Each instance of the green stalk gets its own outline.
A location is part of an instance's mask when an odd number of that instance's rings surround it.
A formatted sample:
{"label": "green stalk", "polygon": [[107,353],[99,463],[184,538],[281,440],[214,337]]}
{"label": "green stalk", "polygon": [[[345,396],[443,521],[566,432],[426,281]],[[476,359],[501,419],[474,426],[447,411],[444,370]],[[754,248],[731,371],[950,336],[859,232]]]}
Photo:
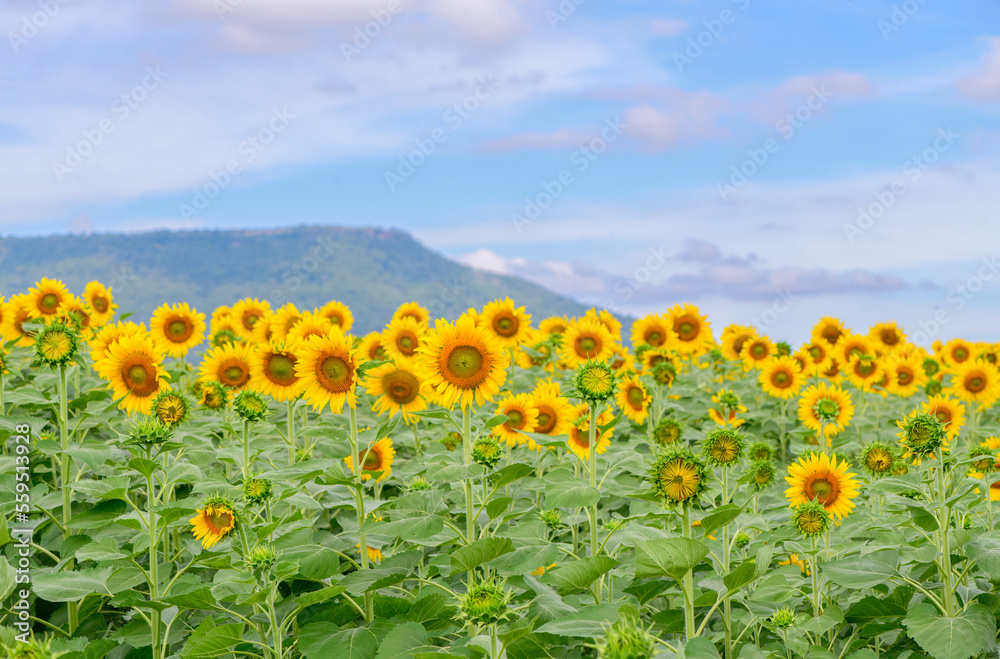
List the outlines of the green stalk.
{"label": "green stalk", "polygon": [[[359,539],[362,569],[369,569],[369,562],[367,537],[361,530],[365,517],[365,513],[361,472],[361,461],[358,456],[359,450],[358,443],[356,409],[350,406],[349,410],[350,428],[350,439],[353,455],[352,461],[356,487],[354,488],[359,532]],[[365,613],[366,623],[370,623],[374,619],[373,602],[373,593],[367,591],[364,596],[365,602]]]}
{"label": "green stalk", "polygon": [[941,507],[941,514],[940,527],[942,560],[941,568],[944,592],[942,597],[946,617],[954,617],[955,601],[955,592],[952,577],[949,530],[950,524],[950,508],[945,505],[946,496],[943,454],[939,446],[937,450],[937,466],[938,494]]}
{"label": "green stalk", "polygon": [[[155,600],[159,598],[158,587],[158,582],[157,521],[156,515],[153,510],[155,506],[155,493],[151,475],[147,479],[147,528],[149,532],[149,566],[150,600]],[[161,612],[154,607],[151,611],[151,627],[152,657],[160,657],[160,636]]]}
{"label": "green stalk", "polygon": [[281,631],[277,622],[277,618],[275,608],[275,601],[277,593],[277,583],[271,589],[271,593],[268,598],[269,612],[269,620],[273,639],[275,655],[277,659],[282,659],[284,653],[283,648],[283,637]]}
{"label": "green stalk", "polygon": [[[682,590],[684,597],[685,631],[686,641],[689,641],[696,636],[694,607],[693,570],[689,569],[685,574],[682,580]],[[682,502],[682,536],[691,540],[691,528],[689,510],[688,504]]]}
{"label": "green stalk", "polygon": [[990,472],[986,471],[984,474],[983,478],[985,494],[985,502],[987,514],[987,527],[988,531],[993,531],[993,521],[990,486]]}
{"label": "green stalk", "polygon": [[820,617],[820,601],[819,580],[818,561],[819,557],[818,548],[818,544],[816,535],[811,535],[812,562],[811,569],[812,585],[813,613],[815,618]]}
{"label": "green stalk", "polygon": [[[472,479],[467,477],[464,481],[464,489],[466,505],[466,541],[469,545],[476,540],[476,521],[473,509],[473,486]],[[471,430],[471,407],[463,407],[463,423],[462,436],[464,465],[467,469],[472,463]],[[470,588],[474,581],[474,571],[470,570],[468,574],[468,581]]]}
{"label": "green stalk", "polygon": [[289,453],[288,457],[290,466],[295,465],[296,455],[294,432],[294,418],[292,406],[292,399],[290,398],[286,401],[287,417],[287,439],[289,446]]}
{"label": "green stalk", "polygon": [[490,624],[490,644],[491,648],[490,653],[490,659],[499,659],[500,656],[498,651],[497,644],[497,627],[496,623]]}
{"label": "green stalk", "polygon": [[242,436],[243,449],[244,453],[243,470],[243,484],[247,483],[249,479],[250,458],[249,457],[249,422],[245,418],[243,421]]}
{"label": "green stalk", "polygon": [[[70,447],[70,440],[68,424],[68,405],[66,364],[62,362],[59,366],[58,392],[59,398],[59,427],[62,453],[61,458],[62,517],[66,537],[70,536],[69,525],[71,517],[71,490],[70,486],[72,471],[72,461],[68,451]],[[67,602],[69,631],[72,635],[78,625],[78,602]],[[70,560],[66,567],[71,570],[74,562]]]}
{"label": "green stalk", "polygon": [[[727,591],[723,603],[723,614],[725,638],[725,659],[732,659],[732,652],[733,648],[732,635],[731,598]],[[728,575],[730,571],[731,555],[729,524],[723,525],[723,568],[724,574]],[[728,477],[728,467],[722,467],[722,504],[726,506],[729,502]]]}
{"label": "green stalk", "polygon": [[0,416],[5,415],[4,390],[4,368],[3,364],[0,364]]}

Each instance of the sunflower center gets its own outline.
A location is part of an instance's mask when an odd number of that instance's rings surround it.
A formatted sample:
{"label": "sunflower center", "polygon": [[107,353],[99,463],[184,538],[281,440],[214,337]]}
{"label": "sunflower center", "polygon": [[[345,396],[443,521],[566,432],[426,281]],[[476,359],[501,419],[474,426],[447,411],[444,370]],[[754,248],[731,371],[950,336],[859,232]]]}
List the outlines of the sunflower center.
{"label": "sunflower center", "polygon": [[808,353],[813,360],[817,361],[821,360],[824,355],[822,349],[816,346],[809,347]]}
{"label": "sunflower center", "polygon": [[101,313],[106,312],[109,306],[108,300],[101,296],[96,296],[90,301],[95,310]]}
{"label": "sunflower center", "polygon": [[409,356],[414,354],[417,343],[416,337],[411,334],[403,334],[398,337],[396,342],[399,349],[404,355]]}
{"label": "sunflower center", "polygon": [[699,329],[698,322],[691,319],[683,318],[674,326],[680,340],[689,341],[693,339],[697,336]]}
{"label": "sunflower center", "polygon": [[866,463],[869,469],[876,473],[882,473],[888,470],[892,465],[893,460],[890,454],[883,449],[877,449],[870,452],[866,459]]}
{"label": "sunflower center", "polygon": [[755,343],[750,349],[750,353],[753,358],[758,360],[762,359],[767,356],[768,351],[766,345],[759,343]]}
{"label": "sunflower center", "polygon": [[544,407],[540,407],[535,432],[543,434],[549,434],[555,426],[557,418],[555,412],[552,408],[546,406]]}
{"label": "sunflower center", "polygon": [[166,334],[168,339],[176,343],[181,343],[186,341],[193,334],[193,326],[187,319],[181,318],[172,318],[166,325]]}
{"label": "sunflower center", "polygon": [[493,323],[494,330],[498,335],[509,338],[517,334],[519,327],[519,321],[515,316],[505,315],[497,318]]}
{"label": "sunflower center", "polygon": [[297,381],[294,370],[296,361],[292,358],[283,354],[272,354],[267,361],[267,367],[265,373],[271,381],[279,385],[286,386],[293,384]]}
{"label": "sunflower center", "polygon": [[419,392],[419,383],[416,377],[410,373],[403,371],[396,371],[386,374],[382,379],[383,389],[388,397],[395,403],[399,405],[404,405],[415,400]]}
{"label": "sunflower center", "polygon": [[644,336],[644,340],[649,344],[655,346],[660,346],[664,341],[664,336],[659,329],[649,329]]}
{"label": "sunflower center", "polygon": [[455,348],[447,358],[447,365],[449,372],[458,378],[464,380],[468,380],[480,375],[484,365],[484,355],[479,349],[473,346],[463,345]]}
{"label": "sunflower center", "polygon": [[841,335],[841,331],[835,326],[826,326],[821,332],[821,336],[831,344],[835,344]]}
{"label": "sunflower center", "polygon": [[525,419],[523,414],[518,410],[513,409],[503,412],[508,418],[506,425],[511,428],[519,429],[524,425]]}
{"label": "sunflower center", "polygon": [[591,357],[597,354],[600,349],[600,342],[596,337],[588,336],[580,336],[575,343],[576,352],[580,355]]}
{"label": "sunflower center", "polygon": [[245,312],[242,317],[242,321],[245,328],[249,330],[253,328],[258,321],[263,315],[259,312],[254,310]]}
{"label": "sunflower center", "polygon": [[364,469],[370,471],[374,470],[380,466],[380,460],[377,451],[369,449],[371,450],[360,452],[358,456],[359,461],[363,461],[362,465]]}
{"label": "sunflower center", "polygon": [[206,525],[212,533],[217,535],[225,532],[231,527],[233,518],[232,513],[224,510],[216,510],[214,509],[210,512],[206,510],[204,518]]}
{"label": "sunflower center", "polygon": [[139,356],[123,364],[121,371],[121,376],[126,388],[134,395],[141,397],[149,396],[158,389],[158,384],[155,370],[151,362],[145,356]]}
{"label": "sunflower center", "polygon": [[883,344],[891,346],[895,345],[899,342],[899,338],[895,331],[890,329],[883,329],[880,333],[880,337]]}
{"label": "sunflower center", "polygon": [[791,383],[791,378],[787,372],[779,370],[772,375],[772,384],[779,388],[787,388]]}
{"label": "sunflower center", "polygon": [[980,375],[976,374],[966,378],[965,385],[966,390],[973,393],[981,392],[986,387],[986,379]]}
{"label": "sunflower center", "polygon": [[328,318],[333,325],[338,326],[343,326],[343,319],[340,315],[336,314],[331,314]]}
{"label": "sunflower center", "polygon": [[627,402],[633,407],[637,409],[641,409],[643,405],[645,398],[643,390],[638,387],[631,387],[626,394]]}
{"label": "sunflower center", "polygon": [[873,374],[875,370],[875,366],[873,363],[866,361],[860,361],[857,365],[855,370],[856,374],[862,377],[869,376]]}
{"label": "sunflower center", "polygon": [[43,295],[39,301],[39,308],[43,313],[50,314],[54,312],[59,307],[59,298],[56,294],[48,293]]}
{"label": "sunflower center", "polygon": [[959,362],[963,362],[968,358],[969,354],[967,350],[963,347],[959,347],[954,350],[952,354],[955,361]]}
{"label": "sunflower center", "polygon": [[910,383],[914,378],[914,374],[908,369],[903,368],[897,371],[897,380],[900,385],[906,385]]}
{"label": "sunflower center", "polygon": [[350,388],[351,380],[351,370],[345,360],[340,357],[331,355],[321,361],[317,370],[317,376],[321,385],[328,390],[339,393],[345,392]]}
{"label": "sunflower center", "polygon": [[806,487],[806,493],[810,499],[815,499],[820,503],[824,505],[834,500],[838,493],[838,489],[835,483],[831,479],[826,476],[820,476],[813,479]]}

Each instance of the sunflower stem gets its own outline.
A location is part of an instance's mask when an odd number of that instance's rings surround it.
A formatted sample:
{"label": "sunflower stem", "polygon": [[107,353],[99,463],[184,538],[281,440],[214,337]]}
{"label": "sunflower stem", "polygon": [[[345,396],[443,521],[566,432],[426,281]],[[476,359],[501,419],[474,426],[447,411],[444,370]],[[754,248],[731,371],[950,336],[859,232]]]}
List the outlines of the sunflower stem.
{"label": "sunflower stem", "polygon": [[944,592],[942,598],[945,610],[945,616],[954,618],[955,600],[955,592],[952,577],[950,543],[949,533],[951,512],[950,508],[946,503],[947,496],[944,469],[943,453],[940,445],[936,451],[937,463],[935,467],[937,471],[938,491],[939,501],[941,505],[941,519],[940,523],[941,549],[942,557],[940,566],[942,574]]}
{"label": "sunflower stem", "polygon": [[[597,405],[590,402],[589,407],[588,448],[589,486],[597,491]],[[588,510],[590,525],[591,547],[591,556],[596,556],[599,550],[597,520],[597,509],[598,503],[593,503]],[[597,583],[597,589],[598,603],[602,600],[603,576]]]}
{"label": "sunflower stem", "polygon": [[[686,641],[689,641],[696,636],[694,609],[693,578],[693,573],[690,568],[685,574],[682,580],[682,590],[684,598],[685,632]],[[691,538],[691,529],[689,507],[687,503],[681,503],[682,517],[682,536],[690,540]]]}
{"label": "sunflower stem", "polygon": [[[732,659],[733,649],[732,628],[731,598],[727,591],[723,603],[723,615],[725,638],[725,659]],[[730,574],[731,554],[729,524],[723,524],[723,570],[726,575]],[[728,505],[730,497],[728,483],[728,467],[723,467],[721,480],[722,490],[722,505]]]}
{"label": "sunflower stem", "polygon": [[419,424],[419,419],[414,422],[412,428],[413,428],[414,442],[416,457],[420,458],[422,453],[421,448],[421,444],[419,436],[418,428]]}
{"label": "sunflower stem", "polygon": [[[369,562],[367,536],[360,531],[364,522],[365,514],[361,466],[362,461],[358,459],[359,450],[358,445],[357,417],[355,407],[349,407],[349,416],[350,424],[349,433],[353,457],[352,462],[355,480],[355,496],[357,516],[359,531],[359,540],[361,559],[361,566],[363,570],[369,569]],[[365,604],[365,615],[366,623],[371,623],[374,617],[373,604],[373,595],[370,591],[364,594]]]}
{"label": "sunflower stem", "polygon": [[[466,504],[466,541],[469,545],[476,540],[476,522],[473,510],[473,486],[472,479],[467,476],[464,480],[464,489]],[[471,406],[463,408],[463,420],[462,437],[464,466],[468,469],[472,463],[471,430]],[[469,570],[468,575],[468,581],[470,588],[474,581],[474,570]]]}
{"label": "sunflower stem", "polygon": [[242,428],[242,440],[244,457],[243,464],[243,484],[247,483],[249,479],[249,470],[250,466],[249,451],[249,421],[244,418]]}
{"label": "sunflower stem", "polygon": [[[62,362],[59,366],[58,392],[59,398],[59,427],[62,453],[61,458],[62,514],[66,538],[70,535],[69,528],[69,523],[71,516],[71,490],[70,486],[72,470],[72,459],[68,452],[70,445],[70,440],[68,424],[68,405],[66,364]],[[70,634],[74,633],[78,623],[78,602],[68,602],[68,621]],[[65,568],[71,570],[74,562],[70,560]]]}
{"label": "sunflower stem", "polygon": [[500,655],[498,651],[497,642],[497,626],[495,622],[489,626],[490,636],[490,659],[500,659]]}
{"label": "sunflower stem", "polygon": [[[149,593],[151,601],[158,599],[159,593],[157,534],[157,516],[154,510],[156,501],[152,475],[146,478],[147,490],[147,527],[149,534]],[[160,633],[161,613],[159,609],[153,608],[151,612],[151,627],[152,657],[160,657]]]}
{"label": "sunflower stem", "polygon": [[293,412],[292,399],[290,398],[286,401],[287,417],[287,433],[289,466],[293,466],[296,461],[296,450],[294,434],[294,416]]}
{"label": "sunflower stem", "polygon": [[991,484],[989,483],[990,477],[990,472],[986,471],[983,476],[985,495],[985,502],[987,514],[987,531],[993,531],[993,518],[991,500]]}
{"label": "sunflower stem", "polygon": [[810,569],[812,581],[812,589],[813,611],[814,618],[820,617],[820,599],[819,582],[818,565],[819,555],[817,538],[815,534],[811,536],[812,564],[808,569]]}

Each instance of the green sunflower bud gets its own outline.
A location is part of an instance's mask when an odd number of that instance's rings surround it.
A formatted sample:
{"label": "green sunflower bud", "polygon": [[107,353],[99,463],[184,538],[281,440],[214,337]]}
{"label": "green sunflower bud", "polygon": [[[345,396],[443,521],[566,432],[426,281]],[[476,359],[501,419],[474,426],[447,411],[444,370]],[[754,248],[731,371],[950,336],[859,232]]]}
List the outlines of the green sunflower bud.
{"label": "green sunflower bud", "polygon": [[255,545],[246,557],[246,563],[248,567],[254,574],[259,575],[268,571],[275,563],[278,557],[278,552],[270,545]]}
{"label": "green sunflower bud", "polygon": [[472,453],[473,461],[492,470],[502,457],[502,451],[496,436],[492,435],[488,435],[479,439],[474,443]]}
{"label": "green sunflower bud", "polygon": [[653,438],[657,444],[663,446],[675,444],[682,438],[682,428],[679,422],[673,417],[668,416],[659,421],[653,431]]}
{"label": "green sunflower bud", "polygon": [[267,416],[268,412],[267,402],[261,393],[251,390],[242,390],[237,395],[234,402],[234,408],[239,416],[246,421],[253,423],[258,422]]}
{"label": "green sunflower bud", "polygon": [[616,387],[616,375],[610,367],[602,363],[589,361],[577,369],[574,380],[574,384],[580,398],[590,404],[605,402],[614,395]]}
{"label": "green sunflower bud", "polygon": [[60,321],[54,321],[41,329],[36,335],[34,344],[36,356],[40,361],[50,366],[59,366],[69,363],[78,355],[79,345],[79,337],[76,329]]}
{"label": "green sunflower bud", "polygon": [[738,430],[728,427],[720,427],[712,430],[705,438],[702,443],[702,454],[709,463],[715,466],[726,467],[734,465],[742,456],[744,444],[743,436]]}
{"label": "green sunflower bud", "polygon": [[735,545],[738,549],[742,549],[746,548],[749,544],[750,538],[748,534],[744,532],[739,532],[734,539]]}
{"label": "green sunflower bud", "polygon": [[268,501],[271,497],[273,488],[271,481],[267,479],[255,478],[249,478],[243,485],[243,492],[244,498],[248,503],[256,505],[262,505]]}
{"label": "green sunflower bud", "polygon": [[428,491],[433,489],[433,485],[429,482],[425,476],[421,475],[417,475],[405,484],[405,487],[408,492],[423,491]]}
{"label": "green sunflower bud", "polygon": [[465,594],[459,596],[461,614],[467,621],[474,624],[487,625],[502,622],[510,618],[512,613],[509,609],[509,603],[512,597],[513,593],[505,588],[505,582],[494,578],[490,578],[473,584]]}
{"label": "green sunflower bud", "polygon": [[544,510],[539,513],[539,517],[545,524],[547,528],[554,531],[562,528],[566,526],[562,521],[562,512],[558,509],[552,509],[548,510]]}
{"label": "green sunflower bud", "polygon": [[708,469],[696,456],[685,448],[675,444],[669,446],[659,454],[656,460],[651,466],[647,479],[652,485],[655,492],[661,496],[667,505],[692,504],[706,488],[708,483]]}
{"label": "green sunflower bud", "polygon": [[129,431],[127,440],[123,445],[134,445],[150,447],[162,444],[169,440],[173,433],[172,428],[164,424],[158,419],[154,417],[144,417],[136,421]]}
{"label": "green sunflower bud", "polygon": [[824,506],[815,499],[806,503],[797,505],[793,510],[792,521],[794,528],[802,535],[808,537],[814,537],[824,534],[829,527],[832,521],[831,515],[826,510]]}
{"label": "green sunflower bud", "polygon": [[790,608],[786,607],[777,610],[771,617],[771,621],[778,629],[786,629],[790,627],[795,623],[796,615]]}

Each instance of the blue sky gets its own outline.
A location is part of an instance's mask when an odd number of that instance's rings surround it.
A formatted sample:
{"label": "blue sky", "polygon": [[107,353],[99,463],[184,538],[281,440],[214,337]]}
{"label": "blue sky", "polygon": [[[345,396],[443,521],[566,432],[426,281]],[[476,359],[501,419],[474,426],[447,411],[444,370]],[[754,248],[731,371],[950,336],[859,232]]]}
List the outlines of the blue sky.
{"label": "blue sky", "polygon": [[859,331],[880,320],[897,319],[922,343],[956,336],[997,341],[1000,237],[1000,4],[990,1],[835,1],[763,3],[759,0],[576,2],[572,0],[163,0],[148,3],[99,0],[0,0],[0,191],[0,233],[11,235],[197,227],[265,227],[306,224],[376,225],[404,228],[431,248],[476,267],[523,276],[580,300],[639,315],[685,301],[699,303],[716,326],[753,322],[773,336],[800,342],[820,315],[838,315]]}

